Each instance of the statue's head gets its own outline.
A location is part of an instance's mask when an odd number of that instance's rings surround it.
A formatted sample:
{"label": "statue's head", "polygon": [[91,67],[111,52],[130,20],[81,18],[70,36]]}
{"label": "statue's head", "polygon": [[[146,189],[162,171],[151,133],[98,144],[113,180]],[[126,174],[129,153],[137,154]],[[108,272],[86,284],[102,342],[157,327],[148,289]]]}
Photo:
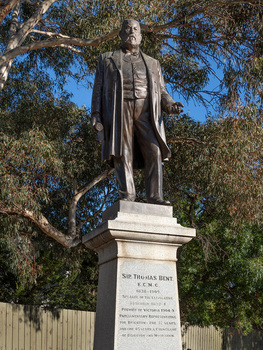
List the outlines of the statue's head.
{"label": "statue's head", "polygon": [[141,42],[142,38],[141,34],[140,25],[138,21],[131,19],[126,19],[122,24],[122,26],[119,34],[121,39],[121,43],[122,47],[129,49],[134,48],[138,48]]}

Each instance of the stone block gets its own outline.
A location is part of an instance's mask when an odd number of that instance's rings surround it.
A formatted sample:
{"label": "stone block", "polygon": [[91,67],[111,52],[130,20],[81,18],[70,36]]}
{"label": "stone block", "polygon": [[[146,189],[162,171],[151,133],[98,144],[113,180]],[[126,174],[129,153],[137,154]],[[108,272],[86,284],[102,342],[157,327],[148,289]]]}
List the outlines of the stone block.
{"label": "stone block", "polygon": [[191,240],[195,235],[195,230],[183,227],[177,223],[176,219],[172,217],[172,207],[166,207],[158,205],[120,201],[103,213],[103,222],[98,228],[83,237],[83,243],[88,247],[95,250],[99,257],[99,279],[94,346],[94,350],[145,350],[149,349],[162,350],[182,350],[176,266],[176,259],[177,248]]}

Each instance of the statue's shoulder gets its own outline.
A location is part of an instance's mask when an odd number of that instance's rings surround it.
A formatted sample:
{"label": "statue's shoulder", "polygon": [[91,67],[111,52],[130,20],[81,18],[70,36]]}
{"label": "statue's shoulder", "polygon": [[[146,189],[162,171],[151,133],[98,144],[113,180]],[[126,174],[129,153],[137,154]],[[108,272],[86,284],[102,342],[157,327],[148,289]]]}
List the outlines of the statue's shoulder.
{"label": "statue's shoulder", "polygon": [[141,51],[142,55],[149,60],[155,61],[158,62],[156,59],[148,55]]}
{"label": "statue's shoulder", "polygon": [[113,52],[111,50],[110,52],[106,52],[101,54],[102,59],[103,58],[107,58],[111,56],[112,56]]}
{"label": "statue's shoulder", "polygon": [[153,65],[151,66],[159,67],[160,65],[159,61],[156,59],[142,52],[141,52],[144,58],[147,63]]}
{"label": "statue's shoulder", "polygon": [[117,50],[115,51],[111,51],[103,53],[100,55],[102,59],[106,59],[111,57],[113,56],[121,50]]}

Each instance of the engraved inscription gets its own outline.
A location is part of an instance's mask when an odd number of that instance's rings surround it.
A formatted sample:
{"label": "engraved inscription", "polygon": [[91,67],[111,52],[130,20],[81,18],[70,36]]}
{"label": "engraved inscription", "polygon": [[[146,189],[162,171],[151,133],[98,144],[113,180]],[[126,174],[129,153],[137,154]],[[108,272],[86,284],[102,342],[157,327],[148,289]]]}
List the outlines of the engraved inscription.
{"label": "engraved inscription", "polygon": [[169,339],[173,338],[176,344],[176,337],[181,328],[178,324],[178,307],[176,279],[174,270],[171,266],[163,264],[125,262],[121,267],[120,279],[119,284],[120,285],[118,299],[118,313],[117,317],[118,323],[118,339],[122,339],[123,347],[126,341],[130,344],[128,339],[141,338],[146,340],[148,345],[151,339],[154,341]]}

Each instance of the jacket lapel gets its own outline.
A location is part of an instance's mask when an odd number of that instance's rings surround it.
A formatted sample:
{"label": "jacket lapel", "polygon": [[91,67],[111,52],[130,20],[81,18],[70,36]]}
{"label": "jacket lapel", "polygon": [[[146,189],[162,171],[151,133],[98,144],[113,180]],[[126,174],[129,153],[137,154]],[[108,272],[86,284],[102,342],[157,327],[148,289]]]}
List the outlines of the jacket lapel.
{"label": "jacket lapel", "polygon": [[145,62],[147,68],[150,74],[152,71],[152,67],[153,59],[148,56],[142,52],[141,51],[141,56],[142,54],[143,59]]}
{"label": "jacket lapel", "polygon": [[122,68],[122,62],[121,64],[122,60],[122,53],[121,49],[114,51],[111,57],[117,69],[121,72]]}
{"label": "jacket lapel", "polygon": [[153,78],[156,74],[155,70],[154,72],[153,64],[154,60],[142,52],[141,53],[141,54],[146,66],[148,74],[148,79],[150,91],[152,91],[153,85],[153,81],[152,83]]}

